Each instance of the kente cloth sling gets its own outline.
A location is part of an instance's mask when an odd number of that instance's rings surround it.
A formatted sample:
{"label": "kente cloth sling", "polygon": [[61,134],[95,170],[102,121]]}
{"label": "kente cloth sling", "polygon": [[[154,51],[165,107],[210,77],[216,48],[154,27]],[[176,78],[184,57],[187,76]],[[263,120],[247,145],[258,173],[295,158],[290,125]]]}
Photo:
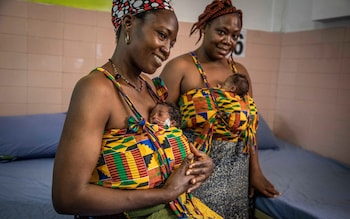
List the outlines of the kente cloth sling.
{"label": "kente cloth sling", "polygon": [[[91,178],[90,182],[102,186],[121,189],[145,189],[161,187],[169,176],[173,169],[179,166],[184,158],[190,153],[190,148],[188,140],[183,134],[181,129],[174,127],[165,127],[147,122],[136,109],[129,98],[127,97],[119,83],[108,71],[102,68],[97,68],[97,70],[102,72],[113,82],[119,93],[127,103],[134,115],[128,118],[128,127],[125,129],[111,129],[105,130],[102,138],[101,153],[96,167]],[[202,203],[190,194],[184,193],[175,200],[169,203],[169,205],[178,218],[205,218],[197,207]],[[163,81],[159,78],[154,78],[154,84],[157,90],[157,95],[153,90],[149,84],[141,77],[152,97],[159,102],[164,101],[167,95],[167,91]],[[142,211],[147,213],[147,208]],[[205,204],[203,210],[207,210]]]}
{"label": "kente cloth sling", "polygon": [[[179,104],[182,115],[182,128],[184,129],[193,130],[196,137],[195,142],[195,146],[199,149],[207,153],[210,153],[210,144],[213,138],[219,140],[236,142],[243,139],[245,147],[243,151],[244,153],[248,153],[250,148],[255,148],[256,144],[255,134],[257,129],[258,119],[258,115],[256,106],[252,98],[248,94],[243,98],[229,90],[210,87],[205,73],[195,53],[191,52],[190,54],[200,74],[205,85],[205,88],[193,89],[187,92],[180,97]],[[237,72],[233,64],[229,62],[233,74]]]}

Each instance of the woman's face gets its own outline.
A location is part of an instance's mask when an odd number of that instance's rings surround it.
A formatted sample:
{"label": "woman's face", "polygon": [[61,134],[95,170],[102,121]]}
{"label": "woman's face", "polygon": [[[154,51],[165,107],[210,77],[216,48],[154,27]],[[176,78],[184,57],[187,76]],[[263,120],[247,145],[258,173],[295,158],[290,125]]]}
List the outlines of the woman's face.
{"label": "woman's face", "polygon": [[224,58],[233,51],[236,45],[241,29],[241,20],[237,14],[227,14],[216,18],[206,25],[204,32],[203,46],[204,46],[207,54],[214,59],[219,59]]}
{"label": "woman's face", "polygon": [[129,36],[131,37],[130,50],[133,62],[132,64],[138,67],[142,72],[149,73],[154,73],[170,55],[170,51],[174,44],[175,44],[178,31],[178,22],[176,16],[173,11],[159,9],[147,14],[144,18],[144,20],[136,19],[135,21],[136,25],[134,26],[132,34]]}

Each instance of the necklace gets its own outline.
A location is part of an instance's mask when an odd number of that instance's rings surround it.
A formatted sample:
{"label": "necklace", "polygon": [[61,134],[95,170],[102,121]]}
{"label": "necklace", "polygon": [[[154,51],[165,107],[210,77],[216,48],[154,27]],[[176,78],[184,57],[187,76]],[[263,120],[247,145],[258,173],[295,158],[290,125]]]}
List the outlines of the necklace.
{"label": "necklace", "polygon": [[121,79],[127,84],[137,91],[137,92],[141,92],[141,91],[143,87],[143,83],[140,77],[140,75],[138,78],[140,82],[140,87],[136,87],[136,85],[132,83],[128,80],[121,74],[120,74],[115,65],[111,59],[109,59],[109,61],[111,64],[113,68],[115,75],[116,80]]}

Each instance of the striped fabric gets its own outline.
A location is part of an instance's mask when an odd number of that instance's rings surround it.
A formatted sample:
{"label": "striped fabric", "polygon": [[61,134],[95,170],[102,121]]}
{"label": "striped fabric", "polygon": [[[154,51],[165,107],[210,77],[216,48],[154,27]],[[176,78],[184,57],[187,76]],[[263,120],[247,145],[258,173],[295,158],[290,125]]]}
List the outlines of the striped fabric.
{"label": "striped fabric", "polygon": [[181,129],[173,127],[166,129],[152,124],[146,123],[158,139],[161,147],[157,147],[150,137],[148,133],[143,132],[137,133],[131,132],[126,129],[114,129],[106,130],[103,136],[102,143],[102,149],[98,164],[91,179],[91,182],[107,187],[127,189],[143,189],[154,188],[160,185],[164,182],[168,175],[170,170],[178,166],[190,151],[188,142],[182,133]]}
{"label": "striped fabric", "polygon": [[[248,94],[243,98],[228,90],[215,88],[210,88],[204,72],[195,54],[191,53],[192,57],[201,76],[206,85],[206,88],[197,89],[193,89],[187,92],[180,97],[179,104],[182,115],[182,128],[192,130],[197,137],[195,141],[195,146],[206,153],[210,153],[210,144],[213,139],[236,142],[240,139],[244,140],[245,146],[244,153],[248,153],[250,147],[255,148],[256,143],[255,134],[257,129],[258,119],[258,114],[256,106],[252,98]],[[236,70],[232,67],[233,74]]]}

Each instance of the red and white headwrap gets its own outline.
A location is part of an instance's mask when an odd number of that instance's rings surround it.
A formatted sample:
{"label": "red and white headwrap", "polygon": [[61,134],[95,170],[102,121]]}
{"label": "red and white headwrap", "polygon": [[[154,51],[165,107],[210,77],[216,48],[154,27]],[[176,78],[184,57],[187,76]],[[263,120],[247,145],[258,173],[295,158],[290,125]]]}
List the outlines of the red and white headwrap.
{"label": "red and white headwrap", "polygon": [[115,28],[115,32],[117,32],[120,25],[123,17],[127,14],[137,14],[142,12],[147,11],[158,9],[165,9],[173,11],[173,7],[169,4],[171,0],[113,0],[113,4],[111,13],[112,15],[112,22]]}

